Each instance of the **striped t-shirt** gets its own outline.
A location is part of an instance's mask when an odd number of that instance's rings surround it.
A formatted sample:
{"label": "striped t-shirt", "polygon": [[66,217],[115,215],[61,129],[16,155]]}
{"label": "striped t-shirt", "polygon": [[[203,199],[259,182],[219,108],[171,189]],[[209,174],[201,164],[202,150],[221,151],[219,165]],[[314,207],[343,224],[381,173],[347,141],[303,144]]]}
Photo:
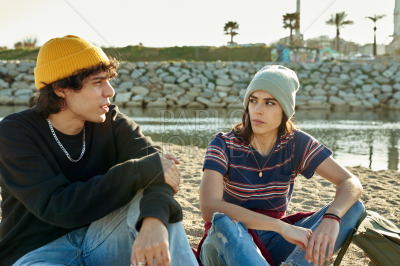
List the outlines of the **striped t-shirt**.
{"label": "striped t-shirt", "polygon": [[254,209],[276,211],[286,211],[288,203],[289,203],[293,192],[295,178],[300,174],[308,178],[312,177],[316,169],[324,160],[330,156],[332,152],[322,144],[306,133],[300,130],[296,130],[292,133],[284,135],[277,139],[275,146],[267,164],[262,169],[262,178],[259,177],[259,170],[257,163],[261,168],[269,158],[260,154],[252,147],[253,155],[250,149],[248,141],[243,141],[236,138],[233,132],[217,134],[207,147],[204,165],[204,169],[214,170],[222,174],[224,183],[223,200],[249,209]]}

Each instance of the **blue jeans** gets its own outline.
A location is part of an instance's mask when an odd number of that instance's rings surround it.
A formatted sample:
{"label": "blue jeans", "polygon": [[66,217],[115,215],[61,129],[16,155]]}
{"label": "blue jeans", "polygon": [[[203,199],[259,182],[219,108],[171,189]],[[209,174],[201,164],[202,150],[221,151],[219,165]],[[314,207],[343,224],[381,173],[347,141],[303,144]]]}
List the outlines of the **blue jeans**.
{"label": "blue jeans", "polygon": [[[220,213],[215,213],[212,221],[212,225],[202,246],[200,257],[201,261],[205,266],[212,265],[252,265],[256,266],[261,265],[269,265],[262,256],[243,223],[232,221],[227,215]],[[269,231],[255,230],[258,236],[271,255],[274,261],[274,265],[279,265],[283,262],[289,265],[313,265],[313,263],[308,263],[304,258],[305,252],[299,247],[286,241],[282,236],[275,232]],[[335,253],[343,245],[350,232],[356,225],[358,220],[366,208],[359,200],[352,206],[342,218],[340,226],[340,230],[334,248]],[[323,216],[329,206],[329,204],[314,214],[295,223],[295,225],[311,229],[313,232],[320,224]]]}
{"label": "blue jeans", "polygon": [[[143,193],[141,190],[130,203],[86,227],[73,231],[62,237],[25,255],[13,265],[120,265],[130,265],[131,247],[138,233],[135,229],[135,225],[139,215],[139,203]],[[182,224],[182,222],[167,225],[169,236],[169,246],[171,258],[171,265],[198,265],[190,246]]]}

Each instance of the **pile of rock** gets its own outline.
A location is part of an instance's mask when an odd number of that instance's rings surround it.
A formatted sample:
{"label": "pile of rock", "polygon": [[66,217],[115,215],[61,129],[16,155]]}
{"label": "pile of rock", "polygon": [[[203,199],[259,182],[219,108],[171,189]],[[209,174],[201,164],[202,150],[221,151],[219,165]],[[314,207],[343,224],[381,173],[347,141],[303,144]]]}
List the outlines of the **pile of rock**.
{"label": "pile of rock", "polygon": [[[114,103],[124,106],[158,107],[215,108],[241,107],[244,93],[247,86],[254,74],[265,65],[272,64],[271,62],[218,62],[122,62],[118,72],[119,76],[111,82],[116,92]],[[325,62],[312,64],[300,63],[287,63],[286,66],[294,70],[298,74],[301,85],[296,100],[297,108],[381,108],[400,109],[400,62]],[[36,92],[33,73],[35,62],[13,61],[0,61],[0,105],[8,105],[27,104],[28,100]]]}

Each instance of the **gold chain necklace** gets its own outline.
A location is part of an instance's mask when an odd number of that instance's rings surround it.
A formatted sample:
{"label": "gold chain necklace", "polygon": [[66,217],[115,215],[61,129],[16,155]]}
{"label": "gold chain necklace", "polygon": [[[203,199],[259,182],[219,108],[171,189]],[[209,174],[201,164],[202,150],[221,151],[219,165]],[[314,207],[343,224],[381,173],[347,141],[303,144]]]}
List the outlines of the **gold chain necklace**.
{"label": "gold chain necklace", "polygon": [[262,170],[266,165],[270,159],[275,148],[276,144],[273,146],[265,163],[263,167],[261,169],[260,167],[257,160],[255,155],[252,150],[252,146],[250,142],[249,141],[249,146],[251,153],[252,153],[255,160],[259,169],[259,176],[261,179],[262,175]]}

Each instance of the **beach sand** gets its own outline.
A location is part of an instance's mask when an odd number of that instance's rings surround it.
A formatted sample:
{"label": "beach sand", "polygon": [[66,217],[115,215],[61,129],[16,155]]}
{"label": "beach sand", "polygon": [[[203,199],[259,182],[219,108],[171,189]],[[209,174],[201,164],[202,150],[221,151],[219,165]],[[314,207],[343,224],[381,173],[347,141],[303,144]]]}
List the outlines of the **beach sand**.
{"label": "beach sand", "polygon": [[[164,152],[172,154],[181,162],[178,166],[181,173],[181,178],[180,191],[176,196],[177,200],[182,206],[184,218],[183,223],[191,246],[195,248],[203,235],[203,221],[201,217],[199,202],[199,191],[202,175],[202,168],[205,152],[205,150],[197,147],[179,146],[174,144],[156,143],[163,148]],[[367,168],[361,167],[347,167],[347,169],[359,178],[363,186],[364,190],[361,200],[368,210],[372,210],[379,213],[396,224],[400,226],[400,212],[399,208],[400,202],[400,172],[392,170],[373,171]],[[334,198],[335,192],[335,186],[330,183],[316,174],[310,180],[300,176],[296,178],[294,194],[288,209],[288,214],[300,211],[315,211],[329,203]],[[370,261],[363,251],[352,243],[342,261],[341,265],[369,265]],[[329,263],[326,265],[333,265],[333,263]]]}
{"label": "beach sand", "polygon": [[[157,143],[162,146],[165,152],[172,154],[180,160],[181,164],[178,166],[181,173],[181,181],[180,190],[176,197],[183,209],[184,216],[183,223],[191,246],[196,248],[198,243],[203,235],[203,221],[201,217],[199,202],[199,189],[202,176],[202,166],[206,149],[201,149],[196,147],[180,146],[169,144]],[[400,226],[400,195],[398,192],[400,188],[400,172],[392,170],[373,171],[364,167],[347,167],[347,169],[359,178],[363,186],[364,190],[361,200],[364,204],[367,210],[375,211]],[[311,179],[307,179],[302,176],[297,177],[295,183],[295,190],[288,211],[289,214],[299,211],[315,211],[329,203],[334,197],[336,191],[335,186],[316,174]],[[363,251],[352,243],[342,261],[341,265],[369,265],[370,261]],[[329,263],[326,265],[333,265],[333,263]]]}

